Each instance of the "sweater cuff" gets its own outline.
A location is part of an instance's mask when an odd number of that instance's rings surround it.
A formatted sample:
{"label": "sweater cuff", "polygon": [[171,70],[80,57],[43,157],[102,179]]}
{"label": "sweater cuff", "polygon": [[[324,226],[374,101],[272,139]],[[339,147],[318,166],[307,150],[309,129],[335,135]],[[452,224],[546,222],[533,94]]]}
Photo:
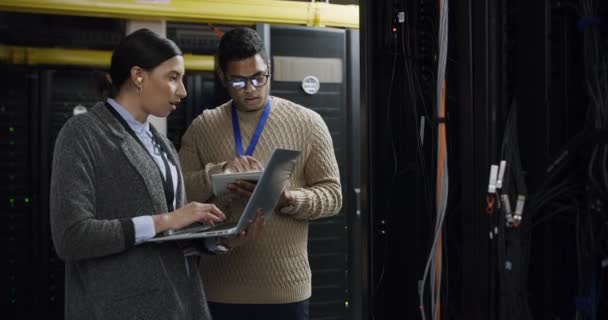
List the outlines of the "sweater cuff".
{"label": "sweater cuff", "polygon": [[207,165],[206,170],[209,177],[214,174],[219,174],[223,172],[223,168],[226,163],[227,162],[222,162],[215,164],[211,164]]}
{"label": "sweater cuff", "polygon": [[291,215],[295,215],[300,212],[307,212],[311,210],[310,200],[305,191],[299,190],[292,190],[291,193],[293,197],[293,200],[290,205],[282,208],[281,207],[279,211],[284,214]]}
{"label": "sweater cuff", "polygon": [[135,229],[134,224],[131,218],[124,218],[126,219],[121,219],[119,220],[122,226],[123,232],[125,249],[127,249],[134,246],[135,244]]}

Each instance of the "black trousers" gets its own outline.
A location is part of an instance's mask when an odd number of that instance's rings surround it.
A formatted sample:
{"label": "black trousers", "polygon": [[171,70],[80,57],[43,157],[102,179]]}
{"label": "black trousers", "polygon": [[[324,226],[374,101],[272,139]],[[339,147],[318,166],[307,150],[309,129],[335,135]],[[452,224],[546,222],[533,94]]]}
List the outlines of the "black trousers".
{"label": "black trousers", "polygon": [[210,311],[214,320],[309,320],[309,299],[299,302],[283,304],[231,304],[208,302]]}

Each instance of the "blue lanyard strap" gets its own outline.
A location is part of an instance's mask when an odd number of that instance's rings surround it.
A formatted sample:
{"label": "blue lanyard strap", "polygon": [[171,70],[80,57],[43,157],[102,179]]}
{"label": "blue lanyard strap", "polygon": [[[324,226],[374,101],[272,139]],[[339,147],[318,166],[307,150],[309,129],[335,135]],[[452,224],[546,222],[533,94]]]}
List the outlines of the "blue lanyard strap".
{"label": "blue lanyard strap", "polygon": [[[259,121],[253,136],[246,151],[246,155],[252,156],[261,135],[270,112],[271,108],[271,102],[270,98],[269,98],[262,115]],[[232,111],[232,120],[236,150],[237,156],[243,155],[243,149],[241,133],[236,108],[233,103],[231,107]]]}

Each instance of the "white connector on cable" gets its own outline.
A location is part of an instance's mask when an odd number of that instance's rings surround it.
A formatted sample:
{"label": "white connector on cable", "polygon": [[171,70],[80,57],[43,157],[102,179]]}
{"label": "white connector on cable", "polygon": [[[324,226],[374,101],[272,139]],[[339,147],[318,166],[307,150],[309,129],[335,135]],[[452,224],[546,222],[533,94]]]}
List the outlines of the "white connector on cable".
{"label": "white connector on cable", "polygon": [[496,165],[491,165],[490,175],[489,176],[488,193],[493,194],[497,193],[496,192],[496,184],[497,180],[498,172],[499,167]]}
{"label": "white connector on cable", "polygon": [[398,22],[400,23],[404,23],[405,21],[405,13],[404,11],[400,11],[397,16],[398,18]]}
{"label": "white connector on cable", "polygon": [[514,227],[518,227],[521,224],[524,207],[525,202],[526,200],[526,196],[522,195],[518,195],[515,212],[514,215],[513,219],[514,219],[513,223]]}
{"label": "white connector on cable", "polygon": [[506,223],[507,227],[512,225],[514,220],[513,215],[511,209],[510,200],[507,194],[502,194],[501,197],[501,201],[503,205],[503,209],[505,213]]}
{"label": "white connector on cable", "polygon": [[504,175],[506,168],[507,162],[504,160],[503,159],[500,163],[500,165],[498,173],[498,177],[496,183],[496,188],[501,190],[502,186]]}

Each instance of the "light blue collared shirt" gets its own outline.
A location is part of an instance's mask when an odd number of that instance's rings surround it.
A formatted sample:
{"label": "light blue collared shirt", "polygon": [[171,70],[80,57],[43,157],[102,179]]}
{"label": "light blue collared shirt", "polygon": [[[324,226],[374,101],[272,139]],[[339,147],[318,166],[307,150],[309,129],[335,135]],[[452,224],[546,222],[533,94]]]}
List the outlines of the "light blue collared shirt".
{"label": "light blue collared shirt", "polygon": [[[127,123],[145,147],[148,152],[152,157],[166,180],[167,175],[164,164],[160,154],[155,150],[150,129],[150,125],[149,121],[142,123],[138,121],[122,106],[113,99],[108,98],[107,101],[120,115]],[[135,244],[139,244],[154,237],[156,233],[154,226],[153,220],[151,215],[133,217],[132,220],[134,224],[135,234]],[[169,165],[174,188],[174,194],[177,194],[177,185],[178,178],[177,169],[175,165],[169,161]],[[164,151],[160,151],[164,153],[166,158],[169,159],[168,155]],[[173,206],[175,207],[176,203],[176,199],[174,197]]]}

